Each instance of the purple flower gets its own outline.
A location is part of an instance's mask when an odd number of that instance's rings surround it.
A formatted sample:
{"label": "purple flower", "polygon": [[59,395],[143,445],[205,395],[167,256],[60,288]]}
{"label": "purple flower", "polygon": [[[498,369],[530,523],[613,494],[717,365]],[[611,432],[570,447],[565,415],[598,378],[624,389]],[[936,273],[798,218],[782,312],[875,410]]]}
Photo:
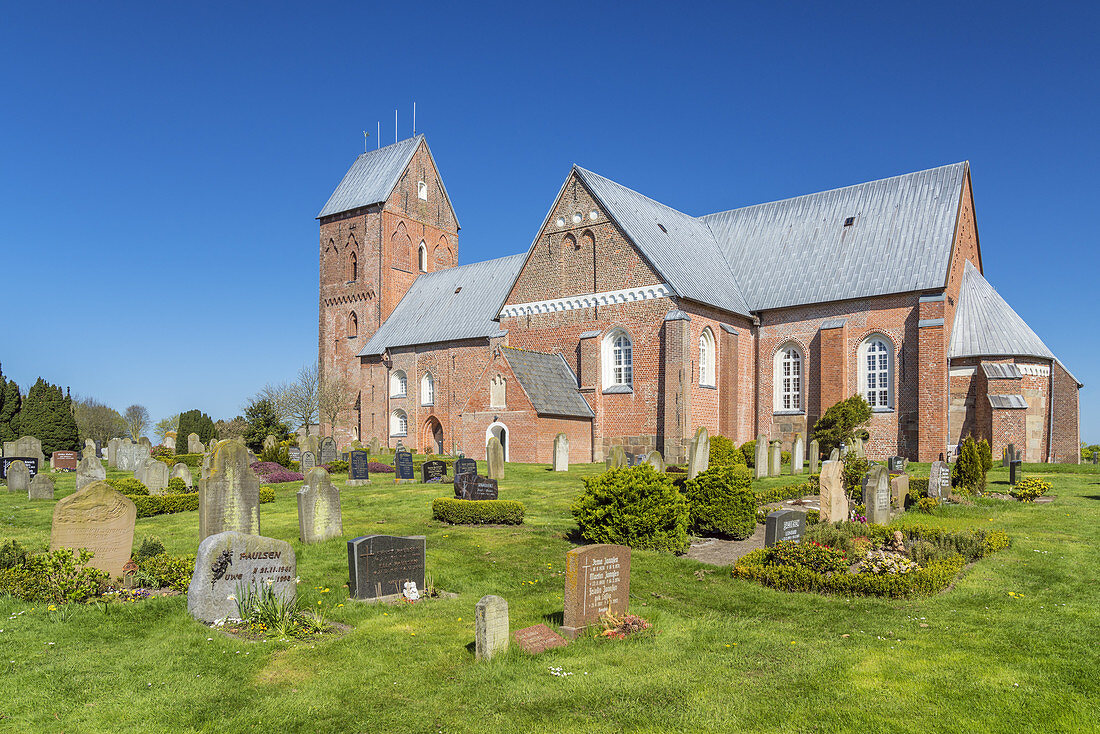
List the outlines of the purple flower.
{"label": "purple flower", "polygon": [[302,474],[297,472],[291,472],[280,468],[280,470],[272,472],[268,474],[260,474],[261,481],[266,484],[271,484],[298,481],[302,481],[304,478]]}

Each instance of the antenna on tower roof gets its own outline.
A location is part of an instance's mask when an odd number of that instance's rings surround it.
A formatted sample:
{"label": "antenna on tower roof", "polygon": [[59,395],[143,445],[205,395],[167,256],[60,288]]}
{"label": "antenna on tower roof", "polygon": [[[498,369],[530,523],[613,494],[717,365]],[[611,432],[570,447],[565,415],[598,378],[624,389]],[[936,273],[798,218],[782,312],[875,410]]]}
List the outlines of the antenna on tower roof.
{"label": "antenna on tower roof", "polygon": [[395,108],[395,128],[394,132],[395,138],[395,143],[399,142],[398,141],[398,110],[399,109]]}
{"label": "antenna on tower roof", "polygon": [[377,137],[376,135],[377,143],[377,148],[380,149],[381,145],[380,121],[377,121]]}
{"label": "antenna on tower roof", "polygon": [[416,103],[414,100],[413,105],[413,116],[412,133],[415,138],[416,132]]}
{"label": "antenna on tower roof", "polygon": [[364,153],[368,152],[367,151],[367,139],[369,135],[364,129],[363,133]]}

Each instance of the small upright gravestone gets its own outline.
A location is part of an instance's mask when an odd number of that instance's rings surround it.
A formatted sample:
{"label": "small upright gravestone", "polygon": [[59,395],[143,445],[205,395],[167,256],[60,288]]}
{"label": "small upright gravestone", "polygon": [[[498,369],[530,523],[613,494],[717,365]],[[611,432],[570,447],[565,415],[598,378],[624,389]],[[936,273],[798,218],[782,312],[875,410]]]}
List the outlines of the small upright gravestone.
{"label": "small upright gravestone", "polygon": [[185,464],[181,462],[177,462],[171,469],[169,479],[177,478],[181,479],[189,490],[193,488],[193,477],[190,468]]}
{"label": "small upright gravestone", "polygon": [[905,503],[909,488],[909,476],[903,473],[902,474],[892,475],[890,479],[891,493],[891,514],[894,515],[905,512]]}
{"label": "small upright gravestone", "polygon": [[396,597],[401,594],[406,582],[414,582],[419,590],[424,588],[426,536],[414,536],[404,537],[384,535],[360,536],[348,542],[349,582],[349,597],[361,600],[376,600]]}
{"label": "small upright gravestone", "polygon": [[256,593],[267,588],[286,603],[297,594],[295,554],[290,544],[285,541],[232,531],[226,531],[211,535],[203,540],[199,546],[193,575],[187,594],[188,611],[195,619],[210,623],[221,619],[240,619],[238,603],[249,588]]}
{"label": "small upright gravestone", "polygon": [[10,492],[28,492],[31,479],[30,473],[25,462],[21,460],[15,460],[8,465],[6,475],[8,490]]}
{"label": "small upright gravestone", "polygon": [[345,484],[348,486],[362,486],[370,484],[369,471],[369,455],[367,451],[359,450],[354,450],[349,453],[349,470],[348,479]]}
{"label": "small upright gravestone", "polygon": [[454,478],[454,494],[456,499],[475,500],[498,500],[498,483],[494,480],[474,474],[465,474]]}
{"label": "small upright gravestone", "polygon": [[792,449],[791,470],[792,475],[801,475],[805,467],[805,446],[802,434],[800,433],[795,438]]}
{"label": "small upright gravestone", "polygon": [[940,500],[949,497],[951,493],[950,472],[950,467],[945,461],[935,461],[931,464],[929,476],[928,496]]}
{"label": "small upright gravestone", "polygon": [[868,522],[876,524],[889,524],[891,507],[889,474],[886,467],[879,465],[873,465],[863,480],[863,501],[865,508],[865,515]]}
{"label": "small upright gravestone", "polygon": [[1014,444],[1010,444],[1003,449],[1002,464],[1002,468],[1008,468],[1014,457]]}
{"label": "small upright gravestone", "polygon": [[379,441],[376,437],[372,437],[369,442],[368,449],[371,455],[379,455]]}
{"label": "small upright gravestone", "polygon": [[56,471],[76,471],[80,458],[76,451],[55,451],[51,457],[51,468]]}
{"label": "small upright gravestone", "polygon": [[106,472],[100,460],[96,458],[93,453],[93,455],[82,458],[79,463],[76,474],[76,490],[78,491],[82,489],[86,486],[96,481],[101,481],[106,479]]}
{"label": "small upright gravestone", "polygon": [[780,441],[776,441],[771,444],[769,451],[768,472],[768,476],[780,476],[782,468],[782,451]]}
{"label": "small upright gravestone", "polygon": [[84,447],[81,452],[81,458],[98,458],[95,445],[91,439],[87,439]]}
{"label": "small upright gravestone", "polygon": [[112,580],[123,575],[123,566],[131,557],[136,516],[136,507],[133,501],[113,489],[104,481],[96,481],[57,502],[53,514],[50,544],[51,551],[61,548],[86,548],[94,553],[89,565],[108,573]]}
{"label": "small upright gravestone", "polygon": [[865,458],[865,452],[862,438],[857,436],[853,438],[848,451],[856,458]]}
{"label": "small upright gravestone", "polygon": [[138,441],[138,444],[148,449],[152,450],[152,444],[150,439],[145,436],[141,436]]}
{"label": "small upright gravestone", "polygon": [[507,651],[509,639],[509,619],[507,602],[503,598],[493,595],[486,595],[475,605],[475,645],[476,659],[483,660],[488,660]]}
{"label": "small upright gravestone", "polygon": [[3,455],[7,457],[28,457],[37,458],[37,467],[43,467],[46,462],[42,449],[40,440],[33,436],[24,436],[16,440],[3,443]]}
{"label": "small upright gravestone", "polygon": [[316,467],[317,463],[316,456],[313,452],[307,450],[302,452],[300,462],[300,470],[304,473]]}
{"label": "small upright gravestone", "polygon": [[278,443],[274,435],[269,434],[264,438],[262,446],[264,451],[275,449]]}
{"label": "small upright gravestone", "polygon": [[342,517],[339,491],[333,484],[327,471],[322,467],[316,467],[306,476],[305,483],[296,495],[298,508],[299,534],[301,542],[308,544],[322,542],[342,534]]}
{"label": "small upright gravestone", "polygon": [[758,434],[755,445],[754,475],[757,480],[768,475],[768,441],[764,434]]}
{"label": "small upright gravestone", "polygon": [[1023,462],[1014,458],[1010,463],[1009,467],[1010,471],[1010,476],[1009,481],[1010,485],[1014,487],[1017,482],[1017,473]]}
{"label": "small upright gravestone", "polygon": [[446,473],[446,463],[440,460],[430,460],[425,462],[421,465],[422,483],[442,483]]}
{"label": "small upright gravestone", "polygon": [[39,473],[30,481],[28,496],[28,500],[54,500],[54,484],[51,478],[45,473]]}
{"label": "small upright gravestone", "polygon": [[194,433],[190,433],[187,437],[187,449],[188,453],[204,453],[204,447],[198,434]]}
{"label": "small upright gravestone", "polygon": [[228,530],[258,536],[260,532],[259,503],[259,478],[250,467],[247,448],[242,442],[233,440],[219,442],[211,456],[209,473],[199,480],[199,519],[200,541]]}
{"label": "small upright gravestone", "polygon": [[823,464],[820,475],[819,490],[819,522],[830,523],[849,519],[849,511],[847,495],[844,484],[843,465],[840,461],[828,461]]}
{"label": "small upright gravestone", "polygon": [[141,481],[146,485],[151,495],[156,495],[163,494],[167,487],[170,475],[170,470],[168,465],[156,459],[147,459],[144,465],[143,477]]}
{"label": "small upright gravestone", "polygon": [[302,457],[302,450],[296,446],[288,447],[288,458],[293,461],[297,461],[300,462]]}
{"label": "small upright gravestone", "polygon": [[895,474],[904,472],[906,464],[905,458],[900,456],[893,456],[888,458],[888,466],[890,473]]}
{"label": "small upright gravestone", "polygon": [[587,626],[597,623],[601,615],[607,612],[622,614],[627,611],[630,579],[630,548],[626,546],[605,544],[596,544],[570,550],[566,557],[564,609],[562,634],[574,638]]}
{"label": "small upright gravestone", "polygon": [[122,439],[118,438],[113,438],[108,441],[108,468],[117,468],[117,455],[119,447],[122,443]]}
{"label": "small upright gravestone", "polygon": [[150,458],[150,449],[141,444],[128,443],[124,443],[119,446],[116,465],[119,470],[124,471],[135,472],[138,468],[144,464],[145,460]]}
{"label": "small upright gravestone", "polygon": [[498,481],[504,478],[505,457],[503,447],[499,440],[496,436],[492,436],[488,442],[487,447],[488,477]]}
{"label": "small upright gravestone", "polygon": [[820,455],[820,446],[817,439],[812,439],[809,445],[809,474],[815,474],[819,473]]}
{"label": "small upright gravestone", "polygon": [[780,541],[787,541],[800,542],[805,533],[806,513],[797,511],[784,509],[769,513],[766,518],[765,529],[765,547],[770,547]]}
{"label": "small upright gravestone", "polygon": [[615,445],[611,447],[605,460],[605,471],[623,468],[627,467],[627,461],[625,451],[621,445]]}
{"label": "small upright gravestone", "polygon": [[320,464],[329,464],[337,459],[337,446],[335,440],[331,437],[324,437],[320,443]]}
{"label": "small upright gravestone", "polygon": [[839,448],[835,448],[830,452],[829,461],[840,461],[840,452]]}
{"label": "small upright gravestone", "polygon": [[693,479],[699,474],[705,472],[709,467],[709,460],[710,444],[709,433],[705,427],[699,427],[696,432],[690,445],[689,454],[688,478]]}
{"label": "small upright gravestone", "polygon": [[665,471],[666,467],[663,457],[660,452],[656,450],[652,450],[645,456],[644,463],[648,464],[654,468],[658,472],[662,473]]}
{"label": "small upright gravestone", "polygon": [[569,445],[568,438],[565,433],[558,433],[555,437],[553,445],[553,455],[552,459],[554,471],[568,471],[569,463]]}
{"label": "small upright gravestone", "polygon": [[411,453],[407,451],[402,450],[395,453],[395,482],[413,481],[415,476],[413,459]]}
{"label": "small upright gravestone", "polygon": [[454,475],[456,483],[460,477],[468,474],[477,475],[477,468],[476,461],[465,457],[461,457],[454,462]]}

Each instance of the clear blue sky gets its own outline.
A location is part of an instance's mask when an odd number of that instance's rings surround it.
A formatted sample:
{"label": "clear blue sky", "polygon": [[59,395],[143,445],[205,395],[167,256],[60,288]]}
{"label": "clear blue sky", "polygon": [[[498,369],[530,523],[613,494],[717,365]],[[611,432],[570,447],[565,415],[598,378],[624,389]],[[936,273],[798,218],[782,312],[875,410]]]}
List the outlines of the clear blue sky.
{"label": "clear blue sky", "polygon": [[464,263],[525,250],[572,163],[579,163],[687,213],[702,214],[970,159],[986,275],[1082,382],[1083,439],[1100,442],[1097,184],[1099,104],[1095,5],[1010,4],[670,4],[506,3],[495,7],[419,2],[325,5],[6,3],[0,33],[0,246],[3,258],[4,372],[26,388],[38,376],[122,408],[139,401],[157,418],[196,406],[217,418],[236,415],[248,394],[317,357],[318,237],[315,216],[362,146],[362,129],[394,141],[393,109],[400,108],[400,137],[409,136],[413,101],[462,223],[460,258]]}

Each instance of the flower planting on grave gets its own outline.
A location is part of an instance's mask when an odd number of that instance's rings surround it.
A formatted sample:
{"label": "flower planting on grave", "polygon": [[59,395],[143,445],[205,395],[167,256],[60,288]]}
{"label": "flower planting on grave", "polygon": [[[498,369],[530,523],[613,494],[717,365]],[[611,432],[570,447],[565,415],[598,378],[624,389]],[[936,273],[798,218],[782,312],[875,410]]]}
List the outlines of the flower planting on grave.
{"label": "flower planting on grave", "polygon": [[261,462],[253,462],[250,467],[260,478],[261,482],[268,484],[274,484],[298,481],[303,481],[304,477],[302,473],[289,471],[280,464],[273,462]]}
{"label": "flower planting on grave", "polygon": [[517,525],[522,524],[526,509],[522,503],[510,500],[472,500],[443,497],[434,499],[432,505],[433,519],[456,525]]}
{"label": "flower planting on grave", "polygon": [[603,630],[599,633],[600,638],[621,640],[631,636],[636,636],[652,629],[651,623],[637,615],[625,613],[617,615],[608,610],[599,618]]}
{"label": "flower planting on grave", "polygon": [[1015,486],[1010,490],[1009,494],[1013,497],[1023,502],[1034,502],[1034,500],[1050,491],[1051,487],[1050,483],[1038,477],[1030,476],[1019,480]]}
{"label": "flower planting on grave", "polygon": [[[227,622],[223,627],[224,631],[248,638],[295,638],[300,639],[320,635],[333,629],[332,625],[326,621],[323,601],[318,601],[316,609],[301,609],[298,596],[284,597],[275,592],[271,583],[258,585],[251,584],[238,584],[234,597],[239,611],[240,622]],[[331,589],[323,588],[320,593],[327,594]]]}

